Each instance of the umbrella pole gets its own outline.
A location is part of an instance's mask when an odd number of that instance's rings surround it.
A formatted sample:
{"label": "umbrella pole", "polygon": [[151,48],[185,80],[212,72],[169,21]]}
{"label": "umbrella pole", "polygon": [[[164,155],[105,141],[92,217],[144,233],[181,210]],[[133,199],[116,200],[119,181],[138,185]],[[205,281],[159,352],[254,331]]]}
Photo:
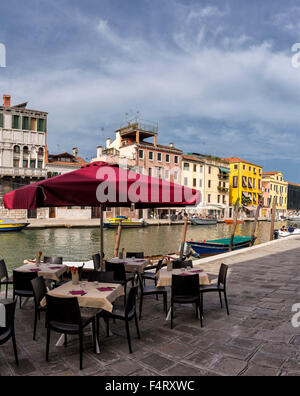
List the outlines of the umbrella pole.
{"label": "umbrella pole", "polygon": [[116,241],[114,252],[114,257],[118,257],[120,242],[121,238],[122,228],[121,221],[118,228],[118,229]]}
{"label": "umbrella pole", "polygon": [[274,233],[275,225],[276,209],[276,201],[275,197],[273,197],[272,214],[271,226],[270,235],[270,241],[274,240]]}
{"label": "umbrella pole", "polygon": [[233,251],[234,243],[234,239],[237,227],[238,218],[239,214],[239,200],[237,200],[235,206],[235,210],[234,223],[232,232],[230,242],[229,250],[230,252]]}
{"label": "umbrella pole", "polygon": [[104,229],[103,212],[103,205],[100,205],[100,262],[101,268],[103,268],[104,256],[104,237],[103,233]]}
{"label": "umbrella pole", "polygon": [[183,232],[181,244],[180,256],[180,260],[184,259],[183,258],[184,251],[186,239],[187,230],[188,222],[188,217],[186,213],[185,215],[185,219]]}

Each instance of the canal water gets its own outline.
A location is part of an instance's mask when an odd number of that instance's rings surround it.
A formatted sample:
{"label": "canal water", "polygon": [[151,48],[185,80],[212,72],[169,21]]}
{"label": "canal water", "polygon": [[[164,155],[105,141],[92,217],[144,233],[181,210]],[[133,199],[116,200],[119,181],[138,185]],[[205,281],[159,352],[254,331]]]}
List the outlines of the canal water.
{"label": "canal water", "polygon": [[[96,228],[74,229],[57,228],[59,229],[50,228],[52,229],[30,229],[17,233],[0,233],[0,258],[4,258],[10,271],[11,270],[21,265],[25,259],[31,258],[35,257],[38,251],[42,251],[44,255],[50,256],[54,255],[61,256],[66,260],[75,260],[77,261],[91,259],[91,256],[99,251],[100,239],[100,230]],[[120,247],[125,249],[125,251],[144,251],[146,255],[157,255],[178,252],[182,236],[183,226],[150,226],[143,229],[123,229]],[[195,241],[209,240],[231,236],[232,225],[219,224],[216,226],[188,226],[187,239],[192,239]],[[104,240],[106,257],[112,257],[116,236],[116,230],[104,230]],[[262,243],[269,241],[271,223],[267,222],[260,222],[258,225],[258,238],[256,243]],[[243,236],[250,236],[253,225],[253,223],[245,223],[238,226],[236,235]],[[281,227],[285,223],[276,223],[275,229]]]}

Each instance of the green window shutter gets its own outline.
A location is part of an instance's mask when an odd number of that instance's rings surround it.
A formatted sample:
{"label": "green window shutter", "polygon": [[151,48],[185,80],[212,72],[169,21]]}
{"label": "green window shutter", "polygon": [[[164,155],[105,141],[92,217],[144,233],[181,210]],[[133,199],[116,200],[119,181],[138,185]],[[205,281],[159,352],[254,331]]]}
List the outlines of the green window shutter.
{"label": "green window shutter", "polygon": [[38,131],[42,132],[45,131],[45,120],[43,119],[38,119]]}
{"label": "green window shutter", "polygon": [[19,129],[19,116],[13,115],[13,119],[12,126],[13,129]]}
{"label": "green window shutter", "polygon": [[3,128],[4,125],[2,124],[4,124],[3,119],[4,118],[2,113],[0,113],[0,128]]}
{"label": "green window shutter", "polygon": [[25,116],[24,118],[23,116],[22,123],[22,129],[25,130],[29,130],[29,117]]}

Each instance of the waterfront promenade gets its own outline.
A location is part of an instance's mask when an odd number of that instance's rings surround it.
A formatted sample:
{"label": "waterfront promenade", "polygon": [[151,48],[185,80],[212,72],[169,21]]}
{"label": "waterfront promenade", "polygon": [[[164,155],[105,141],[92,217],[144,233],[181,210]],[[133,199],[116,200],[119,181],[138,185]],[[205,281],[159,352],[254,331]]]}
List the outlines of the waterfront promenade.
{"label": "waterfront promenade", "polygon": [[93,355],[90,336],[85,338],[84,371],[78,372],[78,341],[73,341],[67,349],[63,347],[58,349],[54,346],[55,334],[52,339],[50,363],[45,363],[45,331],[42,320],[39,324],[37,342],[32,341],[33,306],[31,302],[20,311],[17,307],[16,318],[16,329],[20,363],[19,369],[15,366],[10,342],[0,348],[0,375],[91,375],[108,376],[123,375],[128,376],[151,375],[160,376],[171,375],[175,376],[182,375],[194,376],[199,375],[272,375],[300,375],[300,330],[292,327],[291,322],[293,305],[300,302],[300,237],[293,237],[261,245],[246,251],[231,253],[225,257],[214,258],[201,261],[201,267],[214,279],[218,272],[220,263],[224,262],[229,265],[228,291],[231,316],[227,316],[224,310],[220,309],[218,295],[205,295],[204,328],[200,329],[199,322],[195,319],[193,309],[179,306],[176,311],[174,331],[170,329],[170,323],[166,321],[162,312],[162,301],[157,301],[151,297],[145,299],[143,318],[140,323],[141,333],[141,340],[136,340],[134,328],[132,328],[133,346],[133,354],[129,355],[123,322],[112,325],[113,336],[107,339],[102,332],[100,355]]}

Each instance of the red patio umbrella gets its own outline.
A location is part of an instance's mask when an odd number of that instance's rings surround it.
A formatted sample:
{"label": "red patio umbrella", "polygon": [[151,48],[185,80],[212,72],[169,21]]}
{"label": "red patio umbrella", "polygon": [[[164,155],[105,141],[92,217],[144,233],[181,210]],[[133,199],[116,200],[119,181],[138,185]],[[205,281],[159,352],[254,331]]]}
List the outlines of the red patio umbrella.
{"label": "red patio umbrella", "polygon": [[101,235],[101,259],[103,251],[103,211],[106,207],[129,207],[134,203],[136,208],[173,207],[182,207],[198,204],[201,192],[156,178],[135,173],[129,170],[122,169],[117,165],[100,162],[95,162],[72,172],[35,183],[18,189],[9,193],[4,196],[4,204],[7,209],[33,209],[45,207],[84,206],[100,207]]}

